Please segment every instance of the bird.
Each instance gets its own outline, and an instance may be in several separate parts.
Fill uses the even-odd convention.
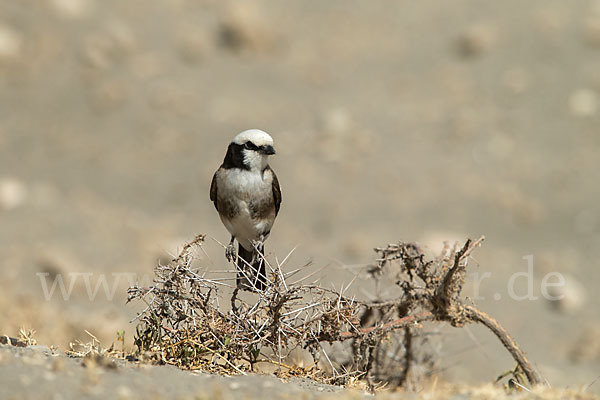
[[[213,203],[223,224],[232,237],[224,253],[228,261],[235,260],[237,271],[236,285],[238,289],[256,292],[265,290],[267,283],[266,267],[264,260],[264,242],[269,235],[280,209],[282,198],[279,182],[275,173],[269,165],[269,156],[276,154],[272,137],[267,133],[258,129],[250,129],[237,134],[229,144],[223,162],[213,176],[210,189],[210,199]],[[238,251],[236,256],[234,244],[237,239]]]

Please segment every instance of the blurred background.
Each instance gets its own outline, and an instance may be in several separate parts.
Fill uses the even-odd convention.
[[[600,167],[600,1],[550,0],[375,2],[298,0],[277,2],[162,0],[1,0],[0,5],[0,264],[0,334],[16,336],[20,327],[35,329],[38,342],[66,348],[73,339],[89,340],[86,329],[108,346],[122,329],[131,343],[135,307],[125,304],[128,279],[152,279],[152,268],[200,232],[224,243],[230,239],[208,197],[210,181],[234,135],[248,128],[262,128],[273,136],[278,153],[272,160],[283,190],[283,206],[265,249],[280,260],[297,246],[287,265],[291,269],[309,262],[323,268],[322,285],[346,283],[375,256],[371,248],[400,240],[417,241],[435,251],[444,242],[487,236],[483,247],[476,254],[470,270],[490,277],[468,287],[482,309],[496,317],[512,333],[551,384],[575,387],[590,384],[600,373],[600,299],[594,294],[600,281]],[[444,379],[486,383],[515,366],[496,339],[482,328],[446,329],[441,332],[444,344],[439,372]],[[228,269],[222,248],[211,238],[200,257],[214,270]],[[564,299],[550,303],[541,295],[545,275],[560,271],[566,284],[552,289]],[[530,289],[537,300],[519,300],[508,294],[511,275],[528,272],[528,260],[533,260],[530,278],[513,279],[515,293],[524,296]],[[373,289],[359,277],[355,286],[365,299],[374,296]],[[69,294],[64,300],[57,277]]]

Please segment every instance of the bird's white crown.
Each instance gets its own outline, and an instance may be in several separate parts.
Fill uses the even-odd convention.
[[[273,140],[271,136],[265,132],[261,130],[257,129],[251,129],[244,131],[235,136],[232,142],[239,145],[242,145],[249,141],[250,141],[257,146],[269,145],[273,146]]]

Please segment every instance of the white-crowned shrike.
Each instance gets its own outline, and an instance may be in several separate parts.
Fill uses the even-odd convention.
[[[253,291],[264,290],[267,280],[265,264],[259,253],[264,255],[264,241],[268,236],[280,208],[281,192],[277,177],[268,164],[268,158],[275,153],[271,136],[265,132],[257,129],[251,129],[238,134],[229,145],[223,162],[213,177],[210,190],[210,198],[218,212],[222,222],[231,235],[231,240],[226,250],[227,259],[235,258],[237,267],[237,288]],[[236,258],[233,243],[238,240],[238,253]]]

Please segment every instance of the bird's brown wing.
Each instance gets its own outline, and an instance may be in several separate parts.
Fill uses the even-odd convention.
[[[272,184],[272,189],[273,195],[276,214],[277,215],[279,211],[282,198],[280,186],[276,175],[274,171],[269,167],[273,177]]]
[[[213,176],[210,189],[210,199],[214,204],[214,205],[218,212],[217,191],[217,182],[216,184],[217,178],[217,176],[218,170]]]

